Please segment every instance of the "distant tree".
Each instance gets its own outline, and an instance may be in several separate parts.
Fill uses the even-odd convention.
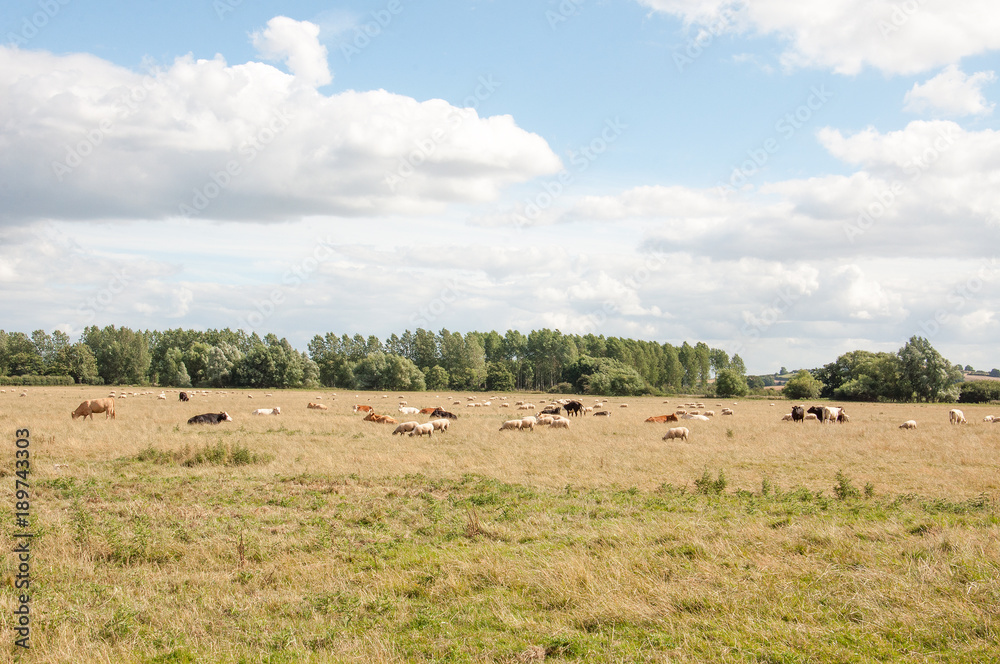
[[[818,397],[823,386],[821,382],[814,377],[807,370],[800,370],[793,378],[789,379],[782,390],[782,395],[789,399],[797,400],[808,399],[812,399]]]
[[[898,353],[900,364],[900,386],[904,395],[911,395],[904,399],[927,402],[957,400],[959,393],[958,384],[962,382],[963,378],[960,368],[952,365],[935,350],[927,339],[914,335]]]
[[[734,354],[730,362],[730,368],[735,370],[742,375],[746,375],[746,368],[745,364],[743,360],[738,354]]]
[[[748,384],[746,379],[743,374],[734,369],[730,368],[719,371],[716,377],[715,384],[715,392],[718,397],[728,397],[745,396],[749,391]]]
[[[964,368],[964,371],[970,373],[975,371],[973,367],[972,366],[967,364]]]
[[[780,376],[786,375],[788,372],[787,368],[785,366],[781,366],[779,371],[778,374]]]
[[[1000,369],[996,368],[994,368],[990,371],[989,375],[992,377],[1000,377]]]
[[[450,377],[447,371],[439,365],[428,368],[425,372],[425,382],[427,390],[446,390],[449,385]]]
[[[487,364],[486,389],[491,392],[511,392],[515,390],[515,380],[513,375],[501,362],[491,362]]]

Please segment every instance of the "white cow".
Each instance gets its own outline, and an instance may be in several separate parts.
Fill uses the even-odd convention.
[[[399,413],[413,415],[420,413],[420,408],[405,406],[400,406],[398,409]]]
[[[280,407],[273,407],[275,408],[257,409],[251,412],[254,415],[280,415]]]
[[[949,412],[950,424],[966,424],[967,422],[965,417],[963,411],[956,409],[951,409]]]

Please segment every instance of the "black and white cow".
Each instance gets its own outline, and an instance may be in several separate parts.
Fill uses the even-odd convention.
[[[220,413],[209,413],[197,415],[187,420],[188,424],[217,424],[224,421],[233,421],[231,417],[225,411]]]

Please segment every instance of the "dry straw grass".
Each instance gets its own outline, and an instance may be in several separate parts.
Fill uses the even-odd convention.
[[[106,395],[104,389],[28,388],[28,397],[0,393],[0,425],[11,435],[0,473],[12,487],[14,429],[31,429],[34,531],[32,657],[45,662],[607,661],[738,662],[859,661],[988,661],[996,651],[1000,590],[997,498],[1000,466],[1000,425],[981,423],[991,407],[964,407],[969,426],[950,426],[945,405],[848,404],[849,425],[781,422],[788,403],[709,401],[708,408],[733,407],[736,415],[685,423],[693,432],[688,442],[660,440],[667,427],[642,420],[674,410],[684,399],[612,399],[610,418],[581,417],[567,430],[497,431],[502,421],[524,413],[499,407],[469,408],[433,394],[404,394],[410,406],[442,406],[459,414],[449,432],[426,438],[390,435],[394,427],[363,422],[351,406],[365,402],[403,421],[393,395],[281,391],[197,395],[188,403],[148,395],[119,401],[116,421],[71,421],[69,414],[81,400]],[[236,421],[215,426],[188,426],[188,416],[226,410]],[[8,586],[2,595],[4,633],[10,633],[15,594]],[[281,406],[280,416],[250,416],[253,408]],[[13,522],[10,500],[0,508],[5,523]],[[329,411],[306,410],[321,395]],[[897,429],[908,418],[919,421],[914,431]]]

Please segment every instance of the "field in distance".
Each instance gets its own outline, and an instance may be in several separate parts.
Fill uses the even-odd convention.
[[[9,440],[0,475],[13,488],[15,429],[31,430],[33,545],[33,655],[49,662],[542,661],[988,661],[998,654],[1000,425],[982,422],[1000,408],[962,404],[968,425],[950,425],[947,404],[843,404],[852,421],[839,425],[782,422],[789,401],[698,399],[715,417],[666,425],[643,420],[687,407],[696,398],[611,398],[601,406],[611,417],[579,416],[564,430],[499,431],[502,421],[528,415],[513,404],[525,400],[540,410],[550,395],[494,395],[256,390],[196,390],[186,403],[173,391],[134,389],[116,403],[116,420],[73,421],[69,415],[83,399],[106,397],[109,387],[13,387],[0,394],[0,418]],[[414,408],[440,406],[457,414],[448,431],[428,437],[392,436],[394,425],[365,422],[352,408],[359,403],[401,421],[430,419],[397,412],[401,401]],[[216,425],[187,425],[192,415],[224,411],[235,420]],[[11,634],[15,590],[7,584],[3,594],[3,632]],[[689,440],[661,440],[669,425],[690,428]],[[0,519],[13,523],[12,498],[0,506]],[[275,406],[282,414],[253,416],[251,410]],[[9,555],[2,570],[9,580],[16,569]],[[898,428],[910,418],[919,424],[913,431]]]

